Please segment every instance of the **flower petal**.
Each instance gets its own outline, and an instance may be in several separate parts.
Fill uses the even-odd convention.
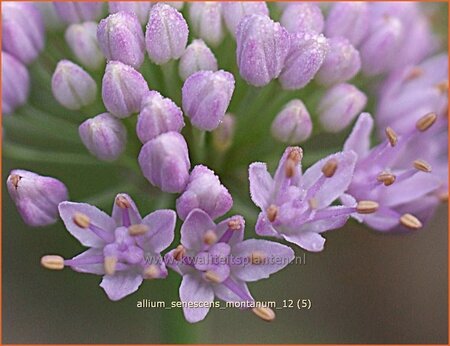
[[[346,191],[352,179],[357,156],[353,151],[346,151],[333,154],[319,161],[308,169],[303,176],[303,187],[308,190],[323,175],[321,171],[323,166],[331,159],[337,160],[338,164],[337,170],[332,177],[326,178],[322,186],[313,197],[317,200],[318,205],[317,208],[320,209],[329,205]]]
[[[113,275],[105,275],[100,285],[104,290],[110,300],[117,301],[134,292],[138,289],[141,284],[143,280],[142,276],[140,274],[131,272],[118,272]]]
[[[91,248],[72,258],[73,261],[80,262],[76,265],[72,265],[70,266],[72,270],[83,273],[88,273],[100,275],[104,275],[104,264],[102,260],[100,263],[89,263],[90,258],[99,256],[103,257],[103,250],[96,248]],[[82,263],[86,261],[86,264]]]
[[[232,254],[237,261],[236,265],[232,265],[231,268],[233,275],[244,281],[256,281],[265,278],[287,266],[291,262],[294,257],[294,252],[290,247],[274,242],[266,240],[254,239],[250,239],[244,241],[241,243],[234,246],[232,250]],[[260,256],[261,263],[253,264],[252,261],[252,257],[257,255]]]
[[[255,162],[250,165],[249,170],[250,193],[252,201],[259,207],[264,210],[269,206],[271,197],[273,190],[273,180],[268,171],[265,163]]]
[[[261,212],[258,217],[255,229],[256,233],[261,236],[268,236],[275,237],[279,238],[280,236],[276,229],[272,226],[271,222],[267,219],[265,212]]]
[[[238,223],[243,226],[238,230],[231,230],[232,233],[231,236],[227,242],[228,244],[233,245],[242,241],[244,237],[245,223],[245,221],[243,217],[239,215],[235,215],[220,222],[216,227],[216,234],[218,239],[222,239],[221,238],[228,229],[229,229],[228,224],[230,221],[235,222],[240,222]]]
[[[141,216],[134,202],[130,196],[124,193],[121,193],[116,196],[115,201],[113,207],[112,216],[115,221],[117,226],[123,226],[127,227],[134,224],[141,224]],[[126,208],[120,207],[120,200],[123,200],[124,205],[128,204],[130,206]]]
[[[61,202],[58,207],[61,219],[62,219],[67,229],[73,236],[79,240],[82,245],[89,247],[99,248],[105,246],[105,241],[102,239],[89,229],[85,229],[78,226],[73,222],[74,213],[80,213],[85,215],[89,218],[91,223],[107,232],[114,232],[116,226],[114,220],[108,215],[94,206],[85,203]]]
[[[158,210],[146,216],[142,221],[143,224],[149,226],[150,230],[142,236],[137,237],[136,241],[141,248],[145,251],[150,251],[154,253],[159,253],[168,247],[172,242],[174,238],[174,232],[176,221],[176,213],[172,210]]]
[[[213,301],[214,297],[214,293],[213,289],[210,284],[209,284],[202,279],[201,276],[196,273],[194,274],[188,274],[184,275],[182,282],[179,289],[180,298],[183,303],[187,303],[192,302],[193,305],[196,302],[205,304]],[[195,308],[183,307],[184,316],[188,322],[193,323],[203,320],[209,311],[209,307],[197,307]]]
[[[195,250],[200,251],[203,243],[203,237],[206,231],[211,230],[215,230],[216,226],[207,213],[199,209],[194,209],[187,217],[183,224],[181,228],[181,241],[182,245],[191,250]]]
[[[251,294],[245,282],[237,279],[233,279],[235,285],[241,293],[241,296],[238,295],[223,284],[214,285],[213,287],[215,295],[220,299],[226,302],[245,301],[252,301],[253,299]],[[249,297],[244,299],[244,295]]]
[[[348,137],[344,145],[344,151],[353,150],[357,154],[359,159],[363,158],[368,154],[370,147],[370,136],[372,131],[373,125],[373,119],[369,113],[361,113],[356,122],[351,133]]]
[[[325,239],[320,234],[312,232],[301,232],[301,233],[286,235],[282,236],[288,241],[295,244],[308,251],[314,252],[318,252],[322,251],[324,247]]]

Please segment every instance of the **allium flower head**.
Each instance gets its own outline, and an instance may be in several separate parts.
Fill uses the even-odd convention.
[[[61,256],[53,255],[44,256],[41,260],[42,265],[49,269],[62,270],[65,266],[82,273],[89,273],[104,276],[100,285],[110,299],[114,301],[119,300],[136,291],[145,279],[158,279],[167,277],[167,269],[161,257],[160,252],[167,248],[173,240],[176,216],[172,210],[159,210],[151,213],[142,219],[136,206],[130,197],[125,194],[117,194],[113,208],[112,217],[108,215],[94,206],[85,203],[63,202],[59,205],[59,213],[69,233],[79,240],[82,245],[91,248],[71,259],[64,260]]]
[[[161,65],[166,63],[173,59],[179,59],[183,53],[186,47],[189,31],[187,24],[181,13],[174,8],[166,4],[159,3],[152,7],[146,29],[145,38],[145,43],[148,54],[151,60],[156,64]]]
[[[144,41],[144,35],[138,19],[134,12],[128,12],[122,11],[110,15],[106,18],[101,20],[98,26],[97,33],[98,42],[101,49],[107,60],[115,60],[131,66],[138,69],[143,63],[145,50]]]
[[[68,196],[67,189],[63,183],[56,179],[51,177],[41,176],[35,173],[29,171],[16,169],[10,172],[7,182],[8,191],[20,214],[25,223],[34,227],[50,225],[56,222],[58,212],[57,207],[60,202],[67,200]]]
[[[181,228],[181,244],[165,256],[165,261],[169,267],[177,271],[183,278],[179,291],[181,301],[185,303],[194,302],[212,302],[215,297],[228,302],[252,303],[254,300],[247,287],[246,282],[251,282],[266,278],[285,267],[294,257],[293,251],[288,247],[271,241],[251,239],[243,240],[244,228],[244,219],[238,215],[229,218],[216,225],[205,211],[195,209],[187,217]],[[203,320],[209,311],[209,307],[189,308],[188,304],[183,309],[186,320],[193,323]],[[270,308],[255,308],[251,310],[258,316],[268,321],[274,320],[275,314]]]
[[[286,57],[289,51],[290,43],[289,33],[278,23],[272,21],[269,17],[262,15],[251,15],[243,18],[239,24],[236,33],[237,46],[236,55],[237,63],[241,77],[250,84],[259,87],[263,86],[279,76],[284,65]]]

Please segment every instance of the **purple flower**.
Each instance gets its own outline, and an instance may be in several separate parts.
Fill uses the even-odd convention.
[[[190,164],[187,145],[183,136],[177,132],[166,132],[149,141],[142,147],[138,160],[143,174],[151,184],[157,186],[163,191],[173,193],[178,193],[183,192],[189,179],[189,174]]]
[[[41,176],[35,173],[24,170],[17,169],[10,172],[7,182],[8,191],[20,214],[24,222],[29,225],[34,227],[50,225],[56,222],[58,212],[57,207],[59,203],[68,199],[68,194],[67,189],[63,183],[56,179],[51,177]]]
[[[107,18],[101,20],[98,26],[97,35],[99,45],[105,57],[109,60],[115,60],[131,66],[138,69],[142,64],[144,60],[144,56],[145,48],[143,31],[138,19],[134,12],[126,12],[122,11],[108,16]]]
[[[303,32],[307,32],[322,33],[324,26],[324,19],[320,8],[316,5],[309,3],[305,2],[303,3],[295,3],[286,7],[283,12],[281,17],[280,22],[290,33]]]
[[[266,85],[273,79],[277,78],[280,74],[285,62],[286,57],[289,51],[290,43],[289,33],[278,23],[272,21],[269,17],[262,15],[251,15],[242,19],[237,28],[236,33],[237,47],[236,54],[240,75],[250,84],[259,87]]]
[[[187,24],[181,13],[174,8],[166,4],[159,3],[151,8],[148,24],[146,28],[145,43],[148,54],[151,60],[158,65],[164,64],[174,59],[179,59],[183,53],[186,47],[189,31]]]
[[[326,20],[325,31],[326,36],[330,38],[339,37],[346,37],[353,46],[358,46],[364,38],[369,28],[370,19],[369,4],[364,2],[335,2],[332,6]]]
[[[286,104],[280,113],[279,112],[272,123],[271,132],[274,138],[283,143],[296,144],[300,143],[308,139],[312,132],[312,121],[309,113],[302,101],[295,98]]]
[[[61,270],[66,266],[78,272],[95,274],[104,276],[100,285],[104,290],[110,300],[117,301],[134,292],[139,288],[144,279],[158,279],[167,277],[167,270],[160,254],[173,241],[176,216],[175,212],[171,210],[159,210],[151,213],[142,219],[138,210],[132,199],[127,194],[117,194],[111,217],[94,206],[84,203],[64,202],[59,205],[59,213],[69,233],[79,240],[81,244],[89,249],[71,259],[64,260],[61,256],[52,255],[44,256],[41,260],[41,264],[48,269]]]
[[[329,132],[339,132],[348,126],[352,121],[364,108],[367,102],[367,98],[365,94],[354,86],[350,84],[343,83],[334,86],[327,91],[320,100],[317,110],[322,128]]]
[[[25,64],[28,64],[35,60],[44,47],[45,31],[41,15],[39,11],[34,4],[25,2],[17,2],[5,2],[1,4],[2,12],[2,50],[12,55]]]
[[[225,151],[232,145],[234,136],[236,119],[234,115],[230,113],[226,113],[222,121],[216,129],[212,133],[212,138],[214,147],[219,151]]]
[[[312,80],[324,61],[329,48],[327,39],[322,34],[308,33],[295,33],[290,35],[291,46],[283,68],[279,78],[283,88],[289,90],[302,88],[305,86]]]
[[[425,114],[435,112],[441,118],[446,119],[448,108],[448,54],[440,54],[424,60],[420,65],[406,66],[390,74],[380,89],[379,101],[377,104],[377,109],[375,118],[378,128],[383,129],[388,126],[395,128],[397,132],[404,133],[414,128],[415,122]]]
[[[321,84],[325,86],[330,86],[334,84],[345,82],[353,78],[359,71],[361,67],[361,61],[359,53],[350,43],[346,38],[336,37],[328,40],[329,46],[329,51],[321,67],[316,76],[316,80]]]
[[[140,141],[144,144],[152,139],[156,138],[160,134],[172,131],[179,132],[185,126],[181,109],[169,98],[164,98],[161,94],[156,91],[150,91],[146,93],[142,99],[141,111],[139,115],[136,127],[136,131]]]
[[[145,25],[148,21],[149,13],[152,6],[152,2],[136,1],[113,1],[108,3],[109,11],[110,15],[121,11],[130,12],[134,13],[138,18],[141,25]]]
[[[195,166],[190,175],[189,181],[184,192],[176,201],[176,208],[180,219],[184,220],[191,211],[195,209],[200,209],[207,213],[213,220],[227,213],[231,208],[233,204],[232,198],[227,189],[221,183],[218,176],[214,174],[214,172],[205,166],[201,165]]]
[[[74,54],[81,64],[88,68],[95,70],[99,69],[104,63],[104,57],[98,45],[97,36],[97,24],[94,22],[86,22],[79,24],[73,24],[68,27],[65,33],[65,39]]]
[[[360,201],[357,205],[347,206],[330,205],[336,200],[343,195],[352,180],[353,172],[356,160],[356,154],[350,150],[331,155],[319,161],[311,167],[303,174],[301,168],[302,150],[298,147],[287,147],[280,161],[274,177],[269,174],[265,163],[256,162],[250,165],[249,170],[250,191],[253,202],[261,209],[256,226],[256,233],[263,236],[272,236],[282,238],[307,250],[315,252],[323,251],[325,240],[320,234],[326,231],[342,227],[352,213],[370,213],[375,211],[377,207],[376,203],[369,201]]]
[[[148,91],[148,87],[147,83],[141,74],[132,67],[117,61],[110,61],[106,67],[102,82],[102,96],[103,102],[107,110],[113,115],[119,118],[125,118],[140,111],[141,101],[144,94]]]
[[[370,150],[370,136],[373,124],[371,116],[367,113],[361,114],[344,146],[344,150],[351,150],[357,153],[357,161],[353,178],[346,192],[341,198],[343,203],[350,206],[354,205],[358,200],[369,199],[379,203],[379,208],[375,213],[368,215],[354,215],[355,218],[380,231],[403,230],[408,229],[413,230],[421,228],[425,221],[430,218],[437,204],[436,193],[441,186],[442,181],[439,177],[433,174],[432,167],[424,156],[428,152],[416,147],[414,159],[410,155],[405,155],[409,150],[408,146],[412,145],[424,135],[436,121],[437,117],[434,113],[429,113],[417,121],[414,128],[405,134],[399,135],[390,127],[385,129],[387,139]]]
[[[201,39],[197,39],[192,41],[191,45],[188,45],[185,51],[181,57],[179,64],[179,75],[183,81],[196,72],[201,71],[217,71],[218,67],[217,61],[213,53],[207,45]]]
[[[389,70],[390,65],[398,52],[405,32],[401,21],[395,17],[385,16],[374,21],[371,25],[368,35],[361,45],[360,50],[362,65],[362,71],[369,76],[383,73]]]
[[[195,35],[199,38],[203,39],[209,46],[216,46],[221,43],[224,37],[224,32],[221,9],[222,4],[219,2],[209,1],[211,2],[191,2],[189,8],[189,14],[190,24]]]
[[[104,161],[113,161],[117,159],[125,149],[127,135],[125,126],[116,118],[108,113],[103,113],[91,119],[88,119],[79,126],[79,134],[83,143],[87,148],[91,154]]]
[[[97,94],[97,86],[94,80],[84,69],[68,60],[61,60],[57,65],[54,73],[52,77],[52,92],[57,101],[66,108],[73,110],[77,110],[94,102]]]
[[[203,320],[209,311],[208,303],[212,303],[215,297],[228,302],[234,302],[249,306],[255,302],[247,287],[247,282],[251,282],[266,278],[284,268],[294,257],[293,251],[288,247],[271,241],[251,239],[243,241],[244,227],[244,219],[237,215],[223,221],[216,225],[205,211],[195,209],[189,214],[181,228],[181,245],[165,255],[165,261],[168,266],[178,272],[183,278],[180,288],[180,300],[186,304],[183,308],[184,316],[188,322],[193,323]],[[252,311],[259,317],[267,321],[275,319],[275,314],[271,309],[254,307]],[[193,308],[188,305],[197,303],[202,302],[204,307]]]
[[[234,36],[236,35],[236,30],[240,22],[245,16],[255,14],[269,16],[269,10],[265,2],[261,1],[243,1],[239,2],[222,2],[222,13],[227,27],[230,33]]]
[[[87,21],[94,21],[101,17],[103,10],[103,2],[54,2],[53,4],[60,19],[69,24],[75,23],[79,23]]]
[[[24,104],[28,98],[30,85],[29,73],[26,67],[18,60],[11,55],[3,51],[2,52],[2,95],[2,110],[4,114],[12,114],[16,108]]]
[[[216,72],[208,71],[203,71],[197,72],[190,76],[185,82],[182,89],[182,106],[185,113],[190,119],[193,125],[203,130],[210,131],[215,129],[223,118],[228,107],[234,90],[235,83],[233,75],[225,71],[221,70]]]

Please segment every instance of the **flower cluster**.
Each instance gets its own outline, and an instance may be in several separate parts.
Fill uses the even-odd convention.
[[[56,222],[59,215],[69,233],[90,249],[68,260],[59,255],[45,255],[40,261],[45,268],[59,270],[68,267],[78,272],[102,275],[101,286],[110,300],[116,301],[136,291],[144,280],[167,278],[169,268],[183,277],[179,291],[181,302],[212,302],[215,297],[230,302],[255,302],[246,284],[263,279],[285,268],[295,256],[291,246],[263,239],[244,239],[245,218],[259,236],[271,237],[315,253],[324,250],[324,232],[342,228],[351,217],[381,232],[408,232],[422,228],[448,194],[447,165],[448,56],[442,50],[429,21],[417,3],[387,3],[343,2],[321,5],[311,3],[267,4],[263,2],[159,2],[67,2],[41,4],[39,8],[29,2],[2,3],[3,46],[2,55],[3,111],[19,119],[37,74],[28,68],[43,50],[52,72],[45,81],[53,104],[71,114],[90,115],[77,122],[75,143],[82,143],[97,164],[120,165],[129,162],[139,186],[151,184],[157,198],[177,196],[170,207],[156,210],[143,218],[128,193],[116,194],[111,216],[91,204],[70,202],[64,183],[26,170],[12,170],[7,180],[8,191],[26,225],[45,226]],[[328,150],[302,149],[298,144],[330,134],[337,135],[357,119],[348,139]],[[182,306],[187,322],[200,322],[210,310],[206,307],[191,307]],[[262,320],[272,321],[276,313],[265,306],[251,309]],[[276,142],[287,145],[272,176],[264,160],[271,163],[282,150]],[[52,40],[56,40],[64,56],[52,62]],[[258,217],[251,216],[252,207],[240,209],[250,199],[261,210]],[[250,196],[237,197],[248,175]],[[380,141],[372,146],[372,132],[375,124]],[[316,161],[303,171],[302,164],[311,155]],[[179,234],[176,230],[177,217],[183,222]],[[46,49],[44,19],[49,34]],[[266,261],[271,255],[281,261]],[[266,142],[271,146],[264,157]]]

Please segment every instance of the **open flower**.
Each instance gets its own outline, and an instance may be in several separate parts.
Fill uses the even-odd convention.
[[[271,241],[251,239],[243,240],[244,230],[244,219],[240,216],[234,216],[223,221],[216,225],[205,211],[194,209],[187,217],[181,229],[181,244],[165,256],[165,261],[168,266],[178,272],[183,278],[180,288],[180,299],[185,305],[183,309],[186,320],[192,323],[203,320],[209,311],[209,306],[192,308],[188,306],[201,302],[205,305],[212,302],[215,296],[220,299],[229,302],[242,302],[250,307],[254,300],[249,291],[246,282],[251,282],[266,278],[285,267],[294,257],[293,251],[288,247]],[[270,308],[255,307],[251,310],[259,317],[270,322],[276,316]]]
[[[137,290],[144,279],[152,279],[165,278],[167,274],[166,266],[162,260],[160,252],[167,248],[173,240],[176,217],[175,211],[169,210],[158,210],[148,215],[142,219],[136,206],[131,198],[125,194],[117,194],[111,217],[94,206],[85,203],[63,202],[59,205],[59,213],[68,231],[85,246],[91,248],[71,259],[64,260],[61,256],[53,255],[44,256],[41,260],[42,265],[49,269],[61,270],[66,266],[78,272],[102,275],[103,279],[100,285],[105,291],[109,299],[116,301],[121,299]]]

